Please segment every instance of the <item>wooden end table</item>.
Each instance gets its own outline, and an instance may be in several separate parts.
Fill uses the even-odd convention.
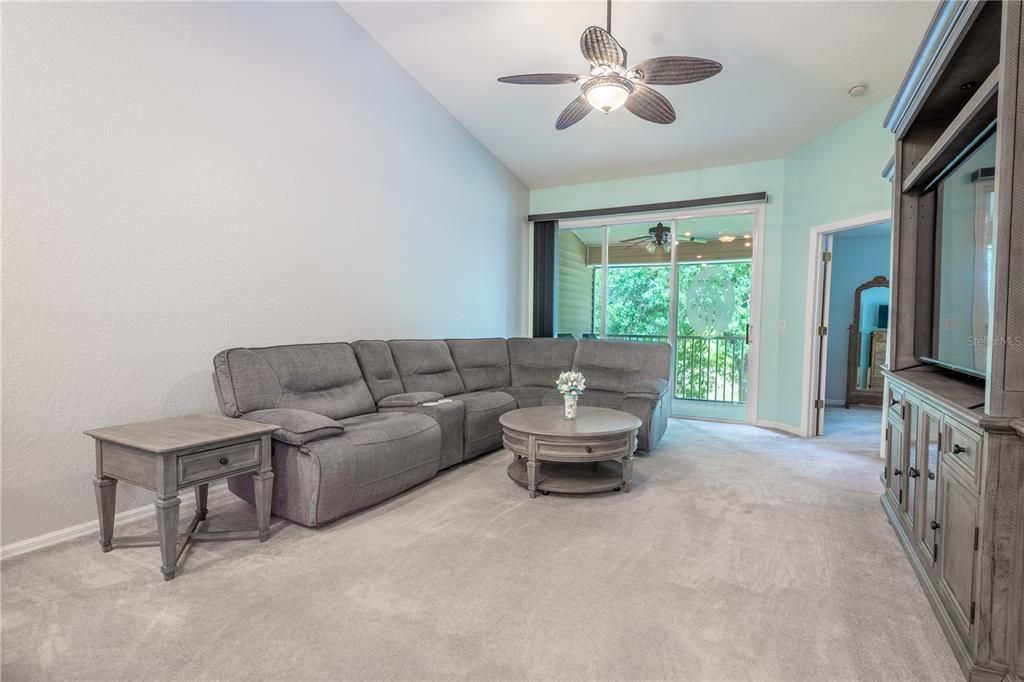
[[[503,445],[513,453],[513,460],[507,471],[511,479],[529,489],[531,499],[539,493],[588,493],[615,490],[629,491],[632,477],[633,455],[637,446],[637,434],[642,422],[636,416],[622,411],[595,407],[579,407],[576,420],[566,420],[562,406],[545,406],[519,409],[504,414],[499,418],[503,429]]]
[[[94,481],[100,529],[100,544],[104,553],[113,550],[113,527],[117,482],[123,481],[154,491],[157,495],[155,504],[164,580],[174,579],[179,559],[193,540],[236,539],[240,537],[257,537],[261,543],[268,538],[273,480],[274,476],[271,465],[271,434],[278,427],[255,422],[210,415],[192,415],[89,430],[84,433],[95,439],[96,473]],[[221,531],[217,533],[201,533],[198,525],[206,520],[209,482],[252,472],[253,477],[258,530],[255,536],[244,531]],[[179,490],[195,486],[196,513],[182,543],[178,543]]]

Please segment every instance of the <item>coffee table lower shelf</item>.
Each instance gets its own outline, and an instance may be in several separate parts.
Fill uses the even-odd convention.
[[[624,486],[623,468],[621,462],[614,460],[592,462],[562,462],[540,461],[537,476],[537,489],[545,494],[549,492],[573,494],[590,493],[619,490]],[[511,479],[523,487],[528,487],[527,458],[515,457],[508,467],[508,474]]]

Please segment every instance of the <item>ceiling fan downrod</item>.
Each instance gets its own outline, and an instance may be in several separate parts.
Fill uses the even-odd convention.
[[[607,10],[606,29],[609,34],[611,34],[611,26],[612,4],[612,0],[607,0]]]

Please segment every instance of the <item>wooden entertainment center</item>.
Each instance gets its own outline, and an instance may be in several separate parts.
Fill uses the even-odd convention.
[[[1021,2],[942,1],[885,122],[897,139],[893,162],[886,170],[894,182],[891,312],[884,400],[885,432],[882,504],[968,680],[1024,679],[1024,379],[1024,132],[1017,138],[1017,125],[1024,126],[1024,82]],[[989,317],[974,321],[972,334],[983,328],[984,337],[969,336],[978,358],[976,376],[956,364],[935,361],[940,335],[948,335],[955,325],[938,312],[942,262],[940,240],[944,213],[942,182],[982,141],[995,147],[995,167],[980,169],[971,177],[995,178],[991,245],[984,254]],[[968,264],[971,254],[957,253]],[[969,343],[966,334],[956,342]]]

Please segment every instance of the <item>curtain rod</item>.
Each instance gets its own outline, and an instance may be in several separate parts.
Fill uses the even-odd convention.
[[[738,203],[760,202],[767,201],[767,192],[757,192],[688,200],[582,210],[528,215],[528,221],[533,222],[577,218],[597,217],[678,209],[693,208]]]

